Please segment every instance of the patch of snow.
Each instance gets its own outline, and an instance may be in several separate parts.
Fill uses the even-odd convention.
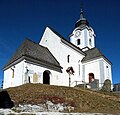
[[[48,101],[44,104],[32,105],[31,104],[23,105],[19,105],[18,107],[14,107],[11,109],[0,109],[0,115],[2,114],[3,115],[13,114],[17,115],[18,113],[18,115],[22,114],[26,115],[25,114],[29,115],[27,114],[42,115],[105,115],[101,113],[71,113],[72,110],[74,110],[74,107],[70,106],[68,106],[62,103],[61,105],[61,103],[55,104],[50,101]],[[64,110],[68,110],[70,112],[68,113],[62,113]],[[106,114],[109,115],[113,115],[111,114]]]
[[[0,115],[6,115],[11,114],[15,114],[17,113],[10,109],[0,109]]]
[[[37,113],[34,115],[111,115],[113,114],[109,114],[99,113],[66,113],[52,112],[40,112],[42,113]]]
[[[50,101],[47,101],[46,103],[47,109],[48,111],[53,112],[61,112],[65,110],[71,111],[74,110],[74,107],[70,106],[66,106],[62,103],[63,104],[57,103],[59,104],[54,104]]]
[[[17,107],[13,107],[12,110],[22,112],[49,112],[47,111],[52,112],[61,112],[65,110],[68,110],[70,113],[73,109],[74,111],[74,107],[70,106],[68,106],[62,103],[61,105],[61,103],[55,104],[50,101],[48,101],[44,104],[33,105],[29,104],[25,105],[20,105]]]
[[[8,109],[0,109],[0,115],[6,115],[10,114],[21,115],[30,115],[28,114],[32,115],[30,114],[39,115],[113,115],[111,114],[97,113],[67,113],[53,112],[19,112],[21,113],[17,112],[12,111],[14,110]]]

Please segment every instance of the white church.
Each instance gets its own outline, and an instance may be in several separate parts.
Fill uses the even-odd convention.
[[[62,36],[57,32],[51,28],[50,27],[46,27],[46,28],[41,39],[40,43],[36,43],[28,39],[25,40],[16,51],[12,57],[10,59],[3,69],[4,73],[4,81],[3,86],[4,90],[6,88],[13,87],[28,83],[37,83],[53,85],[64,86],[68,86],[73,87],[80,84],[84,84],[84,83],[88,84],[96,79],[97,81],[98,79],[99,84],[103,84],[106,79],[110,79],[112,82],[112,67],[111,69],[112,64],[95,45],[95,35],[94,30],[90,27],[89,23],[83,14],[83,12],[81,9],[80,18],[76,23],[73,31],[70,36],[70,41],[69,41]]]

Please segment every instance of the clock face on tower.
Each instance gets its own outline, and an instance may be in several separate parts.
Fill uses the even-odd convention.
[[[79,30],[75,32],[75,37],[79,37],[81,34],[80,30]]]
[[[92,31],[89,31],[89,36],[92,37]]]

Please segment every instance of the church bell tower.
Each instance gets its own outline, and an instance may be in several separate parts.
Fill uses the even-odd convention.
[[[70,36],[70,42],[72,43],[84,51],[88,50],[95,47],[95,42],[94,38],[95,40],[95,35],[93,30],[89,25],[89,23],[85,17],[84,16],[82,8],[80,14],[80,19],[76,22],[75,27],[75,28]]]

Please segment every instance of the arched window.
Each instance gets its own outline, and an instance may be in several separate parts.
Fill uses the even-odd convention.
[[[28,78],[28,82],[31,83],[31,80],[29,75]]]
[[[78,62],[78,74],[80,77],[80,59]]]
[[[80,45],[81,44],[80,41],[81,43],[80,39],[77,39],[77,45]]]
[[[109,77],[109,68],[110,67],[106,66],[106,73],[108,79]]]
[[[70,55],[68,55],[67,58],[67,62],[70,63]]]
[[[15,69],[11,68],[12,72],[12,78],[14,78],[14,70]]]
[[[89,45],[92,46],[92,41],[93,40],[89,39]]]
[[[13,66],[12,68],[11,66],[12,74],[12,78],[14,78],[14,72],[15,66]]]

